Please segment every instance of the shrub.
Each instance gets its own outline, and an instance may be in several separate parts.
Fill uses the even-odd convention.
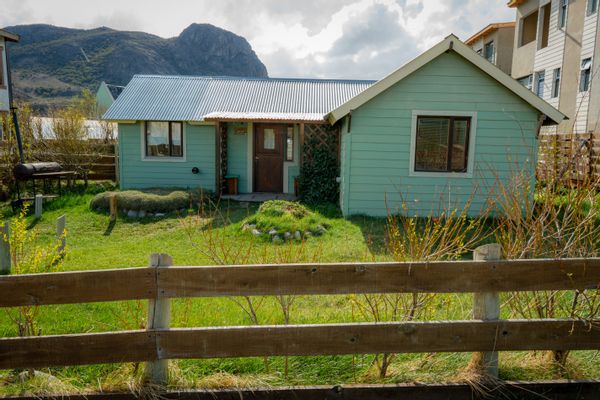
[[[310,210],[303,205],[294,202],[279,200],[272,200],[262,204],[255,215],[251,216],[244,221],[244,227],[253,226],[262,233],[260,237],[271,238],[268,232],[275,231],[282,238],[286,232],[293,234],[298,231],[304,238],[308,232],[312,235],[321,235],[330,225],[324,217],[317,213]]]
[[[311,158],[306,160],[302,166],[299,178],[300,189],[303,200],[310,204],[329,203],[335,203],[338,199],[339,185],[336,179],[339,175],[339,171],[338,162],[331,150],[325,147],[318,147],[315,140],[309,140],[304,146],[314,146],[313,154]]]
[[[118,192],[104,192],[97,195],[90,201],[90,207],[95,210],[101,210],[105,211],[109,209],[110,196],[114,193],[117,197],[117,206],[119,210],[133,210],[137,211],[142,210],[149,212],[161,212],[165,213],[174,211],[189,207],[190,203],[190,195],[184,191],[174,191],[164,195],[132,190]]]

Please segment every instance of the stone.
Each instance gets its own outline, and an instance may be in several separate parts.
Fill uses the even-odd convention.
[[[311,232],[307,231],[305,233],[304,231],[304,236],[305,238],[309,238],[309,237],[313,236]]]
[[[277,230],[273,229],[271,229],[268,233],[270,234],[268,235],[274,236],[278,234]]]
[[[138,214],[138,217],[141,218],[145,218],[147,216],[147,212],[144,210],[140,210]]]
[[[302,239],[302,235],[301,235],[300,231],[296,231],[294,235],[294,236],[296,240],[300,240]]]
[[[283,241],[279,235],[274,235],[272,240],[274,244],[275,243],[282,243]]]
[[[137,218],[138,216],[138,211],[134,210],[129,210],[127,213],[127,217],[130,218]]]
[[[251,228],[249,224],[245,224],[242,227],[242,231],[244,232],[252,229],[254,228]]]
[[[284,235],[284,239],[289,241],[290,240],[292,239],[292,234],[289,232],[285,232]]]
[[[158,213],[158,212],[153,215],[158,218],[160,217],[164,217],[165,215],[165,213]]]
[[[255,229],[252,230],[252,234],[255,236],[260,236],[262,232],[259,230],[255,228]]]

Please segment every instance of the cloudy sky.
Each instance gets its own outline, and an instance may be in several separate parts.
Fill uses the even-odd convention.
[[[270,76],[350,78],[378,79],[420,53],[450,33],[454,33],[464,39],[491,22],[514,21],[514,10],[506,6],[507,0],[221,0],[106,0],[99,1],[83,0],[1,0],[3,5],[0,17],[0,26],[37,23],[44,23],[70,27],[87,28],[102,26],[125,30],[140,30],[166,38],[176,36],[191,23],[210,23],[245,37],[267,67]]]

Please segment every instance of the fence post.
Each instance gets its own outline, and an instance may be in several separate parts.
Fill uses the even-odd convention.
[[[61,242],[61,243],[58,248],[58,252],[61,253],[65,250],[66,246],[66,238],[65,234],[66,228],[66,217],[64,214],[57,218],[56,223],[56,233],[57,237]]]
[[[473,318],[484,320],[498,320],[500,316],[500,300],[498,292],[483,292],[474,294]],[[474,354],[471,363],[472,366],[494,378],[498,378],[498,352],[483,352]],[[501,259],[502,255],[502,250],[500,245],[495,243],[481,246],[475,249],[473,256],[474,261],[496,261]]]
[[[148,300],[147,323],[147,330],[164,329],[169,329],[170,325],[170,299],[158,297],[159,288],[157,288],[157,298]],[[145,370],[145,380],[150,383],[163,386],[167,384],[168,380],[168,360],[161,359],[161,351],[159,343],[157,338],[157,349],[158,360],[151,362],[147,362]],[[160,268],[166,268],[172,265],[172,258],[166,254],[155,254],[150,255],[150,268],[156,268],[157,283],[158,285],[158,276],[160,272]]]
[[[9,240],[5,240],[4,238],[9,239],[10,233],[10,225],[8,221],[5,221],[4,224],[0,230],[0,275],[9,275],[11,272],[11,262],[10,245]]]
[[[38,219],[42,217],[43,199],[43,195],[39,194],[36,194],[35,197],[35,218]]]
[[[112,193],[109,198],[110,219],[110,221],[115,221],[117,217],[118,210],[117,209],[117,197],[115,193]]]

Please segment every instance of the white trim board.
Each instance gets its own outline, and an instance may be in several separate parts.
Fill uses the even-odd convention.
[[[187,161],[187,130],[186,123],[182,121],[182,137],[183,157],[146,157],[145,138],[145,129],[146,122],[154,122],[152,121],[142,121],[140,124],[140,151],[141,161],[146,162],[162,162],[179,163]],[[173,122],[179,122],[178,120]]]
[[[454,51],[468,61],[493,78],[509,90],[546,116],[553,122],[557,124],[568,118],[565,115],[523,86],[514,79],[486,60],[461,41],[454,35],[450,35],[442,41],[411,61],[401,67],[329,113],[326,117],[329,122],[333,124],[346,115],[352,110],[356,109],[441,55],[448,51]]]
[[[412,111],[410,156],[409,163],[409,176],[414,177],[431,177],[454,178],[473,178],[477,125],[477,112],[453,111],[414,110]],[[467,172],[436,172],[414,171],[415,161],[416,140],[417,118],[418,116],[430,116],[469,117],[471,118],[469,135],[468,139]]]

